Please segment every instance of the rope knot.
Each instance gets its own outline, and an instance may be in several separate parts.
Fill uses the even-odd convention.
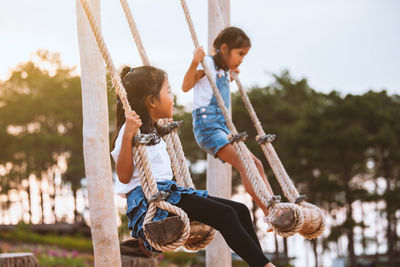
[[[231,144],[232,144],[239,141],[244,141],[246,140],[248,136],[247,132],[242,132],[235,135],[232,135],[228,136],[228,140],[229,139]]]
[[[257,135],[256,138],[256,140],[260,145],[266,142],[271,143],[273,142],[276,137],[276,135],[274,134],[268,134],[261,136]]]
[[[160,129],[159,130],[158,132],[160,136],[164,136],[167,135],[173,131],[175,131],[180,128],[183,124],[184,123],[182,119],[181,121],[175,121],[167,123],[162,124],[162,125],[159,124]]]
[[[301,202],[307,200],[307,199],[306,195],[300,195],[300,196],[296,198],[295,202],[296,204],[300,204]]]
[[[170,193],[168,192],[162,191],[158,191],[156,194],[152,195],[148,201],[148,204],[155,202],[156,203],[162,200],[166,200],[170,195]]]
[[[155,142],[157,141],[159,137],[154,133],[150,133],[148,134],[139,134],[134,137],[133,142],[135,146],[141,145],[145,145],[150,143],[151,142]]]
[[[269,208],[274,206],[275,204],[280,202],[281,200],[281,196],[279,195],[275,195],[277,196],[273,196],[267,203],[267,209],[269,209]]]

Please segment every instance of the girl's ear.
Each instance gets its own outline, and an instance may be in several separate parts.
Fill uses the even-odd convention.
[[[155,108],[156,106],[156,100],[157,100],[155,96],[151,95],[150,95],[146,97],[145,102],[145,106],[148,108]]]
[[[228,45],[225,43],[223,43],[220,48],[220,50],[223,55],[227,55],[229,51],[228,52],[229,48],[228,50]]]

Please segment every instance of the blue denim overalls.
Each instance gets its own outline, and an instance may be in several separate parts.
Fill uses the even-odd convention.
[[[227,126],[225,119],[219,106],[218,105],[215,95],[213,93],[210,103],[206,106],[195,109],[192,113],[193,121],[193,130],[196,141],[201,148],[206,152],[215,156],[219,150],[230,142],[228,138],[230,132]],[[230,95],[229,82],[226,76],[218,74],[218,70],[215,78],[216,84],[227,108],[230,106]]]

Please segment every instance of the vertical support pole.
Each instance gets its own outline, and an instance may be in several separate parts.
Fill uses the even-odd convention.
[[[116,213],[114,205],[113,189],[111,167],[109,151],[109,136],[108,113],[106,81],[106,73],[104,63],[100,54],[91,29],[79,0],[76,0],[77,23],[81,70],[82,103],[83,107],[83,138],[85,170],[88,187],[91,229],[96,267],[121,266],[120,250],[117,230]],[[100,0],[90,0],[93,9],[98,20],[100,17]]]
[[[223,163],[219,160],[208,154],[207,157],[207,189],[211,195],[220,197],[230,199],[232,187],[232,172],[231,167],[228,163]],[[220,22],[215,9],[213,3],[218,1],[226,26],[230,24],[230,0],[208,0],[208,52],[210,55],[213,51],[213,41],[218,34],[223,28]],[[206,266],[211,267],[228,267],[232,266],[231,254],[231,250],[224,240],[221,234],[218,233],[215,238],[214,242],[209,245],[206,250]]]

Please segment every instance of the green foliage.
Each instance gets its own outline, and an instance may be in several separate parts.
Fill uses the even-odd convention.
[[[18,65],[12,72],[10,78],[0,84],[1,103],[0,108],[0,145],[2,149],[0,155],[0,164],[12,163],[12,168],[1,181],[12,187],[20,189],[20,181],[32,173],[38,177],[56,163],[60,155],[66,156],[67,162],[67,169],[64,175],[64,180],[71,182],[74,190],[78,187],[81,179],[84,175],[82,144],[82,115],[80,84],[80,78],[73,75],[73,68],[69,68],[62,65],[58,54],[52,54],[46,51],[37,51],[32,60]],[[13,185],[12,180],[18,182]],[[2,186],[2,189],[9,189]]]
[[[166,267],[173,263],[177,265],[178,266],[183,266],[187,267],[192,266],[202,266],[204,265],[200,263],[205,261],[199,261],[199,255],[196,255],[199,253],[187,253],[182,251],[179,251],[175,252],[165,252],[160,255],[159,256],[160,263],[159,267]],[[204,257],[204,253],[202,253],[203,255],[203,259]]]
[[[120,241],[124,240],[124,236],[129,236],[129,235],[131,231],[127,226],[129,222],[129,220],[128,216],[124,213],[125,214],[119,214],[121,220],[121,224],[118,228],[118,233],[119,239]]]
[[[0,177],[0,193],[6,194],[10,189],[27,190],[21,186],[21,181],[33,174],[40,180],[42,175],[56,164],[60,157],[66,159],[66,168],[62,176],[63,183],[70,183],[74,195],[81,186],[81,179],[85,176],[83,154],[81,83],[80,77],[74,74],[74,68],[67,67],[61,64],[59,55],[45,51],[38,51],[33,55],[31,60],[20,64],[13,69],[9,79],[0,83],[0,165],[7,165],[11,166],[8,173]],[[110,110],[110,118],[114,116],[115,104],[115,94],[108,89]]]
[[[53,234],[43,235],[37,234],[30,231],[28,226],[24,224],[19,224],[17,228],[12,231],[8,232],[0,232],[0,238],[12,242],[22,242],[36,244],[43,244],[56,246],[62,248],[68,249],[72,249],[85,252],[92,252],[93,250],[92,240],[87,238],[79,237],[62,236]]]
[[[85,259],[79,257],[75,258],[69,257],[59,257],[51,256],[44,254],[39,254],[41,255],[36,255],[40,265],[41,266],[45,267],[46,266],[54,266],[61,267],[59,266],[78,267],[90,267],[95,265],[89,265]]]

